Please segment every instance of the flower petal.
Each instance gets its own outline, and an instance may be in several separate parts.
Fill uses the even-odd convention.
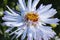
[[[37,35],[36,40],[42,40],[41,36],[38,34]]]
[[[36,32],[36,40],[42,40],[42,33],[41,35],[42,32],[41,31],[37,29]]]
[[[58,12],[56,10],[52,8],[52,9],[49,10],[44,13],[40,14],[41,16],[40,17],[44,18],[48,18],[53,16]]]
[[[32,10],[31,6],[32,8],[32,0],[28,0],[28,8],[30,12]]]
[[[40,14],[45,12],[52,7],[52,4],[49,4],[42,9],[37,11],[39,14],[40,12]]]
[[[25,0],[18,0],[20,5],[23,10],[25,10],[25,8],[24,4],[23,4]]]
[[[27,37],[28,36],[27,40],[33,40],[33,36],[31,28],[29,28],[28,31]]]
[[[44,35],[41,36],[47,35],[45,36],[51,38],[49,37],[53,38],[56,34],[51,28],[52,27],[47,26],[43,26],[39,28],[40,32],[41,30]]]
[[[49,40],[47,36],[45,35],[43,35],[43,39],[45,40]]]
[[[14,33],[18,35],[17,36],[16,38],[17,38],[25,31],[23,30],[19,30],[21,31]]]
[[[33,40],[32,35],[32,33],[29,33],[28,36],[27,40]]]
[[[42,10],[45,6],[46,5],[41,4],[37,10],[37,11]]]
[[[14,16],[13,14],[6,10],[4,13],[5,15],[9,15]]]
[[[18,15],[17,13],[16,13],[11,9],[7,6],[6,7],[10,10],[9,11],[13,13],[11,14]]]
[[[33,4],[32,5],[32,11],[34,11],[35,10],[37,5],[40,0],[34,0]]]
[[[14,22],[15,21],[16,22],[18,20],[11,17],[10,18],[8,17],[2,17],[2,19],[6,21],[10,21]]]
[[[9,35],[13,35],[13,34],[18,32],[24,28],[18,28],[18,29],[9,34]]]
[[[24,25],[24,23],[23,22],[19,23],[15,22],[5,22],[2,24],[8,26],[12,27],[16,27],[19,26],[17,27]]]
[[[40,9],[40,10],[44,8],[46,6],[44,5],[42,3],[38,9]]]
[[[17,36],[15,35],[13,36],[12,36],[11,40],[12,40]]]
[[[44,22],[48,24],[59,24],[56,22],[59,22],[60,20],[57,18],[53,19],[47,19],[41,20]]]
[[[7,11],[6,11],[3,13],[7,16],[12,16],[16,17],[17,16],[21,16],[18,14],[12,14],[11,12]]]
[[[27,27],[25,27],[25,29],[21,38],[21,40],[24,40],[27,34]]]
[[[9,22],[22,22],[22,19],[24,19],[20,16],[14,16],[4,15],[4,17],[2,17],[3,20]]]
[[[12,27],[13,28],[9,28],[4,32],[8,33],[14,28]]]

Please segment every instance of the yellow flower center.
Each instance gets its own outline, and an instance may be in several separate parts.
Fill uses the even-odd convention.
[[[30,20],[30,21],[34,22],[38,21],[38,17],[37,13],[29,12],[31,13],[27,13],[25,16],[26,20]]]

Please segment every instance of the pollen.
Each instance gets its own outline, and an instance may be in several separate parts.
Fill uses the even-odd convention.
[[[26,16],[25,14],[26,20],[30,20],[30,21],[34,22],[38,21],[38,15],[36,13],[30,12],[31,13],[27,13]]]

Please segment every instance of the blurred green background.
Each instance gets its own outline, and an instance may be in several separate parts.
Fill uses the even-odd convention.
[[[2,26],[1,23],[3,23],[3,20],[2,21],[3,13],[4,11],[8,9],[6,7],[7,4],[11,8],[16,10],[19,11],[18,7],[17,7],[17,2],[18,2],[18,0],[0,0],[0,40],[11,40],[11,37],[7,33],[4,33],[4,32],[7,28],[6,26]],[[60,0],[40,0],[40,2],[38,3],[37,8],[40,6],[40,4],[48,5],[47,4],[52,4],[53,6],[51,6],[57,10],[58,13],[54,17],[58,17],[60,19]],[[53,29],[57,33],[56,37],[50,40],[60,40],[59,36],[60,37],[60,22],[59,25],[56,26],[56,25],[52,25]],[[18,39],[14,39],[14,40],[18,40]],[[26,1],[27,1],[27,0]],[[20,38],[19,39],[20,39]]]

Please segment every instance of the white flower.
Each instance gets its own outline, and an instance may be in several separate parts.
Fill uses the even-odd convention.
[[[4,15],[4,17],[2,18],[4,21],[7,21],[2,24],[11,27],[5,31],[9,33],[14,27],[17,27],[17,30],[14,31],[14,32],[11,33],[10,35],[12,35],[15,34],[13,38],[16,36],[17,39],[19,36],[21,36],[21,40],[24,40],[27,35],[27,40],[33,40],[34,39],[34,40],[49,40],[50,38],[53,38],[56,34],[52,29],[51,27],[48,26],[46,26],[46,24],[58,24],[57,22],[59,22],[59,19],[58,18],[50,18],[53,16],[57,13],[56,9],[50,7],[52,6],[52,4],[44,5],[42,3],[38,9],[36,9],[37,4],[38,4],[39,0],[34,0],[32,4],[32,0],[28,0],[27,7],[25,3],[25,0],[18,0],[19,2],[18,4],[20,9],[20,14],[19,14],[14,11],[7,6],[8,9],[10,10],[8,11],[7,10],[4,12],[5,15]],[[21,14],[21,15],[20,15]],[[21,36],[22,35],[22,36]]]

